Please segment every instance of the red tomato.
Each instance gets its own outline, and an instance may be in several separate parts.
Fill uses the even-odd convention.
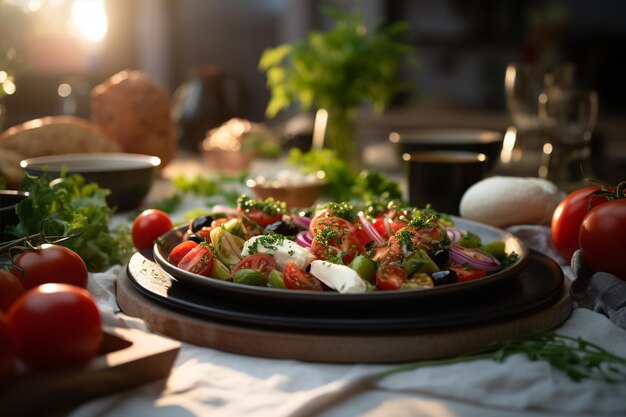
[[[64,284],[44,284],[28,291],[13,304],[8,314],[9,333],[17,356],[26,364],[34,368],[56,368],[81,365],[95,357],[99,352],[103,338],[100,315],[96,304],[88,291],[75,286]]]
[[[195,232],[195,234],[203,239],[207,242],[210,242],[210,234],[213,229],[213,227],[203,227],[203,228]]]
[[[18,267],[12,270],[13,274],[22,279],[22,283],[25,289],[29,289],[47,283],[60,283],[69,284],[85,288],[87,286],[88,272],[85,263],[79,255],[70,249],[59,245],[51,244],[43,244],[35,250],[28,250],[23,252],[14,260],[14,264]]]
[[[337,232],[337,237],[340,237],[346,234],[354,233],[355,229],[354,225],[348,221],[342,218],[331,216],[327,217],[319,215],[313,218],[309,226],[309,231],[313,237],[314,236],[321,231],[329,229]]]
[[[259,208],[255,209],[246,209],[238,208],[237,211],[240,218],[244,216],[251,220],[263,228],[270,224],[282,219],[282,213],[280,212],[273,214],[269,214],[265,212]]]
[[[146,249],[153,245],[154,241],[159,237],[169,231],[172,230],[173,226],[172,222],[167,213],[157,209],[148,209],[139,214],[135,219],[132,226],[132,238],[134,246],[138,250]]]
[[[376,280],[376,285],[379,290],[396,290],[400,288],[401,284],[407,280],[407,274],[404,269],[398,266],[393,265],[389,264],[380,265],[375,274]]]
[[[584,219],[579,232],[579,243],[584,263],[594,272],[608,272],[626,281],[626,262],[624,258],[626,254],[626,198],[617,200],[602,204],[590,210]]]
[[[321,282],[317,278],[313,277],[310,273],[300,270],[294,262],[289,262],[285,267],[283,273],[283,278],[285,285],[288,289],[297,290],[323,291],[323,287]]]
[[[169,255],[168,259],[172,264],[178,265],[183,258],[189,251],[199,245],[196,241],[187,240],[182,242],[173,248]]]
[[[380,235],[383,239],[387,240],[390,236],[386,226],[385,225],[385,221],[383,216],[379,216],[379,217],[372,219],[371,223],[374,228]]]
[[[551,232],[555,247],[564,260],[570,262],[572,255],[578,248],[578,238],[579,230],[584,218],[588,211],[591,198],[594,191],[600,190],[600,186],[590,186],[578,190],[571,193],[558,205],[553,214],[551,224]],[[593,198],[592,207],[608,201],[606,198],[602,197]]]
[[[456,272],[457,276],[457,282],[462,282],[469,281],[485,277],[487,273],[483,270],[478,270],[467,266],[457,265],[451,265],[447,266],[447,268]]]
[[[321,260],[328,260],[332,262],[336,262],[340,260],[344,265],[348,265],[354,258],[358,254],[365,254],[365,250],[357,238],[350,233],[339,238],[335,238],[325,241],[318,236],[314,237],[310,249],[311,253]]]
[[[12,342],[10,338],[8,324],[6,315],[0,312],[0,389],[13,374],[15,369],[15,358],[13,350]]]
[[[200,244],[193,248],[186,254],[184,256],[178,264],[178,267],[186,271],[208,277],[213,269],[214,259],[214,255],[211,249],[205,244]]]
[[[272,271],[279,268],[276,262],[272,256],[268,254],[257,253],[246,257],[243,259],[233,268],[232,273],[236,273],[239,269],[251,269],[256,270],[260,272],[267,278]]]
[[[355,236],[362,246],[364,246],[368,244],[373,241],[373,238],[368,235],[363,226],[360,222],[358,222],[354,224],[355,228],[354,234]]]
[[[391,240],[386,243],[379,246],[375,249],[372,259],[380,264],[385,264],[393,262],[398,261],[402,258],[403,254],[401,247],[397,240]]]
[[[13,303],[25,290],[24,286],[18,277],[4,269],[0,269],[0,312],[6,312]]]

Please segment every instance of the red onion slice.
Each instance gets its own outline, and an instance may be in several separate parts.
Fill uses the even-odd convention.
[[[478,249],[466,248],[453,243],[450,248],[449,255],[449,259],[454,262],[461,264],[466,263],[473,268],[483,270],[490,272],[495,271],[501,268],[500,262],[490,254]]]
[[[369,221],[366,216],[361,210],[357,214],[363,226],[363,228],[367,235],[377,243],[381,244],[385,242],[384,238],[382,237]]]
[[[313,240],[313,238],[309,232],[308,231],[302,231],[297,234],[295,240],[296,243],[305,248],[310,248]]]
[[[223,213],[229,216],[233,216],[236,217],[237,215],[237,210],[231,207],[226,206],[222,205],[214,205],[212,209],[212,213]]]
[[[450,239],[451,243],[457,243],[462,237],[464,233],[462,230],[454,227],[447,227],[446,229],[447,237]]]
[[[312,220],[307,217],[303,216],[298,216],[295,215],[291,216],[291,221],[298,227],[303,230],[308,230],[310,225],[311,221]]]

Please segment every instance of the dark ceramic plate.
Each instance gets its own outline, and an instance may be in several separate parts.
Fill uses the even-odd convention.
[[[260,296],[255,299],[247,297],[223,297],[223,291],[197,291],[195,287],[179,282],[151,260],[138,253],[133,256],[127,268],[127,275],[132,285],[145,296],[169,308],[200,318],[230,324],[274,329],[346,334],[368,332],[380,333],[421,330],[487,322],[528,312],[549,302],[562,292],[564,277],[561,269],[556,263],[546,256],[533,252],[524,267],[508,279],[492,285],[488,290],[454,294],[445,298],[424,298],[416,302],[409,297],[382,300],[376,304],[355,302],[356,298],[346,298],[343,303],[321,303],[317,300],[304,299],[293,302],[287,297],[279,303]]]
[[[181,242],[186,226],[170,232],[163,237],[163,245],[157,244],[153,247],[154,258],[161,268],[181,283],[190,285],[214,293],[218,293],[226,297],[251,297],[257,302],[267,301],[284,302],[322,302],[325,306],[330,303],[343,303],[347,301],[369,303],[373,302],[410,300],[415,301],[452,295],[487,287],[511,276],[521,269],[527,261],[529,254],[528,249],[523,242],[513,235],[493,227],[462,219],[453,217],[456,227],[469,230],[479,235],[484,243],[500,240],[504,240],[506,253],[514,251],[519,255],[519,259],[507,269],[491,274],[481,279],[435,287],[431,289],[419,290],[378,291],[355,294],[342,294],[332,291],[317,292],[309,291],[299,291],[243,285],[206,277],[183,270],[168,262],[169,250]]]

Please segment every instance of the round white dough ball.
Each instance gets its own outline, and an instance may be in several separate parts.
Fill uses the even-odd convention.
[[[459,210],[461,217],[502,228],[512,225],[521,224],[549,224],[554,210],[563,197],[562,193],[552,182],[538,178],[528,178],[495,176],[487,178],[476,183],[466,190],[461,200]]]

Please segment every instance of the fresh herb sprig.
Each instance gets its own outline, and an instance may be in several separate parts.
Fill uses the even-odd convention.
[[[133,247],[128,226],[122,226],[110,231],[109,224],[115,211],[106,204],[106,197],[110,191],[101,188],[95,183],[86,184],[84,179],[80,174],[67,175],[63,173],[60,179],[51,182],[48,174],[44,173],[41,177],[26,175],[21,180],[20,189],[29,193],[29,197],[18,203],[16,210],[19,220],[17,225],[7,228],[7,232],[19,238],[40,234],[47,236],[75,236],[59,243],[78,253],[85,262],[89,271],[101,271],[115,264],[124,264],[132,253]]]
[[[323,190],[323,195],[335,201],[347,201],[356,200],[360,201],[379,200],[383,199],[387,201],[403,198],[399,183],[386,177],[378,171],[372,170],[364,170],[360,172],[356,172],[351,169],[347,162],[342,160],[331,149],[311,149],[305,153],[295,147],[290,151],[287,161],[290,165],[297,166],[305,173],[316,173],[321,170],[325,173],[324,179],[326,184]]]
[[[523,339],[517,340],[507,340],[491,346],[485,351],[445,359],[416,362],[393,368],[382,372],[377,375],[378,379],[401,372],[414,370],[425,367],[446,365],[484,359],[490,359],[498,362],[502,362],[511,355],[522,354],[532,361],[544,360],[567,375],[573,382],[579,382],[586,379],[599,380],[609,383],[615,383],[626,382],[626,359],[611,353],[599,346],[583,339],[558,334],[554,332],[539,332]]]

